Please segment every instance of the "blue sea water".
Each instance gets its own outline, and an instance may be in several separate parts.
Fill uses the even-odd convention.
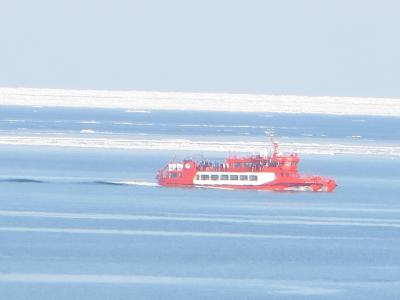
[[[400,172],[400,159],[393,157],[342,155],[302,155],[301,171],[335,178],[339,187],[332,193],[311,193],[239,191],[190,188],[183,189],[163,188],[156,185],[155,172],[174,156],[183,157],[197,154],[189,151],[126,150],[2,145],[0,151],[0,296],[5,299],[322,299],[396,299],[400,291]],[[174,112],[128,112],[116,110],[15,107],[4,107],[0,112],[0,135],[19,135],[38,136],[53,134],[72,136],[87,136],[81,130],[94,130],[89,136],[134,137],[141,134],[151,137],[208,137],[213,139],[242,136],[248,140],[263,138],[265,129],[290,138],[337,140],[347,143],[354,140],[378,143],[398,143],[400,134],[392,128],[400,124],[399,118],[383,118],[363,116],[331,116],[279,115],[198,112],[194,114]],[[202,153],[213,159],[222,159],[225,153]]]
[[[112,136],[164,136],[220,138],[232,137],[244,139],[248,136],[250,140],[265,138],[265,131],[276,134],[281,138],[317,138],[325,140],[340,139],[345,141],[360,140],[379,143],[400,141],[400,131],[395,129],[400,127],[400,117],[319,115],[305,114],[277,114],[226,112],[155,111],[140,111],[116,109],[23,107],[4,106],[0,111],[0,133],[21,135],[32,134],[80,134],[82,130],[91,130],[95,135]]]

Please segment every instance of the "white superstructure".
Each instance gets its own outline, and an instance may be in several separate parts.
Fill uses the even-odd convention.
[[[275,173],[269,172],[261,172],[257,173],[251,172],[214,172],[200,171],[202,172],[197,172],[192,182],[196,185],[236,185],[234,186],[246,185],[253,186],[260,185],[274,181],[276,177]]]

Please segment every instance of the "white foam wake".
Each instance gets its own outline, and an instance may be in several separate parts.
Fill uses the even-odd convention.
[[[133,181],[129,180],[131,181],[112,181],[111,183],[124,185],[128,185],[145,186],[157,186],[159,185],[155,182],[137,181]]]
[[[258,153],[265,150],[265,143],[261,142],[235,141],[205,141],[182,139],[127,139],[78,137],[52,136],[0,136],[0,145],[20,145],[43,146],[77,147],[98,148],[129,149],[152,150],[167,150],[200,151],[237,152]],[[280,143],[281,149],[285,152],[293,152],[305,154],[322,154],[326,155],[343,154],[372,155],[393,156],[400,157],[400,146],[389,146],[373,145],[369,144],[361,145],[329,143],[325,144],[319,143]]]
[[[234,94],[214,93],[199,93],[136,91],[114,91],[80,90],[44,89],[16,88],[0,88],[0,105],[58,106],[75,107],[123,108],[128,112],[147,112],[151,110],[195,110],[222,111],[253,112],[294,113],[313,113],[347,115],[367,115],[400,116],[400,99],[376,98],[339,97],[317,97],[286,95]]]

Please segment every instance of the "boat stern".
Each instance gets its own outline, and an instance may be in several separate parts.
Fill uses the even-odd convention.
[[[314,177],[312,181],[314,182],[310,185],[312,190],[312,191],[319,192],[331,192],[335,189],[337,185],[335,180],[327,178],[315,177]]]

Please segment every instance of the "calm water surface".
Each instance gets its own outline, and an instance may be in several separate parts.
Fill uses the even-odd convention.
[[[3,299],[270,299],[386,299],[395,299],[400,292],[400,188],[400,159],[371,156],[302,156],[301,169],[303,173],[324,175],[336,178],[339,186],[334,193],[306,193],[238,191],[193,188],[177,189],[157,187],[154,172],[174,156],[181,158],[199,153],[173,151],[137,151],[21,146],[0,146],[0,292]],[[251,137],[262,137],[264,128],[255,127],[290,127],[285,134],[294,136],[309,132],[314,136],[325,134],[345,141],[355,135],[380,141],[396,141],[399,133],[386,130],[400,120],[362,117],[332,117],[309,119],[299,116],[231,115],[206,113],[187,119],[181,114],[155,112],[133,113],[102,110],[73,110],[33,108],[8,108],[7,112],[1,111],[1,134],[18,134],[23,131],[28,135],[53,133],[78,134],[84,128],[127,135],[139,133],[169,135],[231,136],[246,132]],[[117,119],[122,122],[140,122],[156,123],[139,127],[114,124]],[[212,159],[223,159],[224,153],[200,153]],[[233,131],[219,133],[220,125],[228,126]],[[166,124],[167,131],[161,133],[160,124]],[[204,123],[215,127],[178,125],[200,125]],[[384,128],[384,134],[379,133],[378,125]],[[254,127],[234,127],[245,124]]]

